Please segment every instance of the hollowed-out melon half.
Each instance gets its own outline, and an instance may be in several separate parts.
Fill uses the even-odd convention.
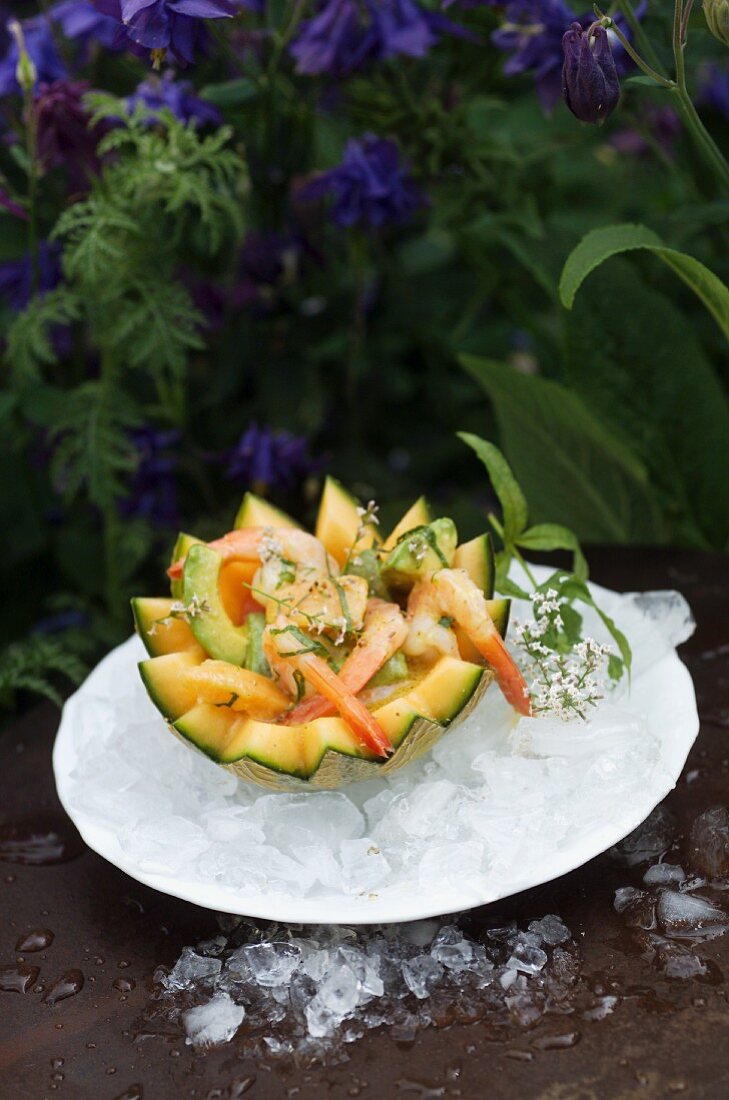
[[[185,673],[203,662],[196,653],[187,652],[150,658],[140,663],[140,672],[153,701],[178,737],[239,777],[271,789],[334,789],[350,783],[390,773],[426,752],[454,722],[461,720],[476,704],[491,682],[492,673],[477,665],[451,657],[442,657],[422,678],[401,695],[372,711],[396,749],[386,762],[374,757],[340,717],[326,717],[300,726],[285,726],[255,720],[227,706],[200,701],[200,669],[195,681]]]

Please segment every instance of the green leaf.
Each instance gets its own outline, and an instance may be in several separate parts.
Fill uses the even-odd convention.
[[[647,249],[659,257],[702,301],[724,333],[729,339],[729,288],[710,270],[693,257],[668,247],[653,231],[642,225],[628,223],[593,230],[584,237],[567,259],[560,279],[559,290],[562,303],[567,309],[571,309],[578,289],[589,274],[607,259],[619,253],[639,249]]]
[[[495,492],[501,504],[503,512],[504,540],[506,545],[511,545],[526,527],[528,520],[528,509],[525,497],[505,457],[495,445],[472,434],[459,432],[458,437],[474,450],[487,469]]]
[[[573,571],[579,579],[586,580],[589,574],[587,563],[576,535],[568,528],[559,524],[547,523],[533,526],[521,534],[517,540],[517,545],[523,548],[546,551],[561,549],[573,551]]]
[[[562,523],[574,529],[578,539],[608,542],[661,541],[664,532],[651,493],[644,464],[592,414],[576,394],[556,382],[521,374],[502,363],[465,355],[461,361],[470,374],[483,386],[493,403],[506,453],[526,496],[531,513],[537,521]]]
[[[655,90],[665,91],[669,90],[663,85],[659,83],[649,76],[641,74],[642,75],[631,76],[623,81],[623,86],[634,85],[646,86]]]
[[[670,537],[677,541],[723,548],[729,535],[729,509],[726,491],[726,471],[729,467],[729,403],[721,383],[704,354],[691,325],[676,309],[674,303],[653,287],[647,286],[638,269],[623,258],[618,257],[593,275],[566,319],[564,382],[583,400],[597,419],[644,462],[662,509],[671,524]]]
[[[248,102],[256,97],[258,93],[255,85],[249,78],[240,78],[216,84],[205,85],[200,91],[200,97],[213,104],[223,109],[236,107]]]
[[[589,589],[585,583],[565,573],[560,585],[561,593],[571,599],[578,599],[594,609],[609,632],[616,644],[626,668],[630,672],[632,661],[632,650],[626,637],[612,618],[605,612],[600,607],[595,601]]]

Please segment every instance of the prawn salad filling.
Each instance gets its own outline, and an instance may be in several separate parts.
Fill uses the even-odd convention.
[[[243,778],[274,788],[302,784],[331,788],[394,769],[428,750],[447,727],[469,712],[493,680],[519,714],[531,713],[525,679],[504,644],[511,601],[493,598],[494,554],[489,534],[459,545],[455,526],[449,518],[431,519],[424,500],[417,501],[387,537],[380,535],[376,506],[361,507],[334,479],[327,479],[314,534],[305,531],[263,501],[247,493],[233,529],[208,544],[188,535],[179,536],[170,567],[171,597],[132,600],[136,628],[150,656],[139,667],[150,697],[177,735]]]

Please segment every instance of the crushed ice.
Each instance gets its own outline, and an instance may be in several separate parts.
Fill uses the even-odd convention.
[[[682,865],[661,858],[674,846],[676,828],[674,819],[665,807],[659,806],[644,823],[613,850],[612,855],[629,866],[650,863],[642,876],[643,889],[629,884],[616,889],[613,905],[633,935],[645,958],[655,963],[669,979],[707,978],[711,966],[694,952],[703,942],[729,933],[729,917],[724,900],[729,881],[729,810],[721,806],[709,808],[696,818],[691,828],[689,858],[691,867],[699,873],[690,875]]]
[[[140,643],[132,640],[128,644],[128,675],[121,675],[118,665],[80,700],[74,737],[79,753],[69,792],[74,808],[114,831],[124,857],[144,872],[184,878],[188,884],[217,885],[235,895],[345,901],[347,912],[360,914],[380,898],[411,902],[414,909],[431,903],[435,883],[443,910],[454,895],[460,905],[494,896],[541,874],[544,864],[613,820],[615,807],[639,804],[647,789],[665,790],[669,783],[658,751],[665,716],[650,723],[645,716],[653,701],[641,693],[641,669],[690,634],[692,620],[686,602],[674,592],[619,596],[608,593],[600,598],[631,639],[634,649],[634,691],[628,696],[622,688],[593,711],[588,722],[516,718],[495,688],[462,725],[444,737],[429,756],[386,779],[361,783],[338,792],[269,793],[243,783],[173,739],[147,697],[134,667]],[[604,642],[604,630],[588,608],[584,629]],[[716,827],[719,860],[724,828]]]
[[[557,915],[550,914],[520,929],[515,922],[485,930],[481,941],[470,937],[453,918],[383,926],[273,925],[263,928],[244,918],[219,917],[226,934],[184,951],[170,972],[158,971],[158,990],[148,1018],[178,1025],[192,1045],[204,1047],[229,1041],[237,1031],[248,1053],[295,1054],[316,1059],[346,1057],[342,1044],[352,1043],[371,1029],[385,1027],[392,1039],[410,1042],[420,1029],[489,1017],[492,1023],[530,1027],[549,1012],[564,1011],[581,971],[578,950],[567,927]],[[617,998],[602,998],[592,1002],[585,1018],[597,1019],[613,1010]]]

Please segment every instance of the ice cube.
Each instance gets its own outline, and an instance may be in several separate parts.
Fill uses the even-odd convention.
[[[678,979],[689,979],[706,975],[708,970],[706,964],[699,958],[691,954],[676,954],[668,957],[663,970],[666,977]]]
[[[543,717],[522,718],[511,735],[515,751],[525,756],[546,757],[566,757],[570,759],[579,759],[609,750],[614,751],[627,748],[640,737],[644,724],[642,718],[607,702],[591,713],[586,721],[565,721],[557,718]]]
[[[435,919],[425,919],[423,920],[403,923],[398,926],[398,930],[402,938],[407,942],[419,947],[430,945],[440,926],[439,921]]]
[[[267,988],[277,987],[287,983],[298,966],[301,953],[298,947],[291,943],[276,942],[264,943],[246,945],[242,950],[247,965],[253,978],[258,985]]]
[[[347,894],[363,894],[375,891],[385,884],[391,873],[391,867],[377,843],[368,836],[356,839],[343,840],[339,846],[343,888]]]
[[[451,925],[447,925],[437,934],[432,944],[430,954],[437,961],[450,970],[458,972],[467,968],[473,957],[473,949],[471,943],[466,940],[460,930]]]
[[[141,869],[159,874],[174,874],[182,870],[192,870],[198,858],[210,848],[210,841],[203,829],[189,820],[178,816],[159,816],[139,820],[119,833],[119,842],[128,857],[136,863]]]
[[[598,998],[597,1003],[590,1009],[586,1010],[583,1014],[584,1018],[590,1020],[602,1020],[613,1012],[618,1002],[618,998],[613,995],[605,995]]]
[[[356,1008],[359,998],[359,985],[353,972],[348,966],[340,966],[328,974],[320,984],[314,997],[304,1010],[309,1032],[314,1037],[323,1037],[335,1030],[348,1015]]]
[[[180,990],[201,982],[211,981],[220,973],[222,966],[220,959],[207,957],[198,953],[189,947],[185,947],[176,963],[165,979],[163,983],[169,991]]]
[[[521,971],[528,974],[535,974],[542,970],[546,963],[548,958],[547,954],[540,948],[521,943],[514,946],[513,954],[507,962],[507,967]]]
[[[182,1018],[188,1044],[204,1047],[227,1042],[234,1036],[245,1016],[244,1006],[235,1003],[227,993],[219,992],[208,1002],[194,1007],[183,1013]]]
[[[646,896],[645,892],[634,887],[627,886],[618,888],[615,893],[613,906],[616,912],[621,913],[623,912]]]
[[[659,863],[649,868],[645,873],[643,877],[643,882],[647,885],[666,885],[683,882],[686,877],[685,873],[682,867],[678,865],[665,863]]]
[[[675,817],[665,806],[661,805],[656,808],[643,823],[610,852],[612,856],[629,865],[634,865],[662,855],[671,845],[675,832]]]
[[[440,962],[430,955],[422,955],[403,961],[402,966],[402,973],[408,989],[419,999],[424,999],[432,995],[441,980],[444,973],[444,969]]]
[[[528,927],[529,931],[541,937],[542,942],[550,946],[554,946],[565,942],[570,939],[571,933],[559,916],[552,914],[548,914],[539,920],[531,922]]]
[[[694,939],[711,938],[722,934],[728,929],[727,917],[723,910],[715,906],[708,900],[699,896],[691,895],[674,890],[666,889],[661,894],[658,902],[657,915],[666,935],[681,938],[690,938]]]
[[[699,871],[712,879],[729,878],[729,810],[724,806],[716,806],[708,809],[696,818],[692,826],[691,837],[693,847],[692,862]]]

